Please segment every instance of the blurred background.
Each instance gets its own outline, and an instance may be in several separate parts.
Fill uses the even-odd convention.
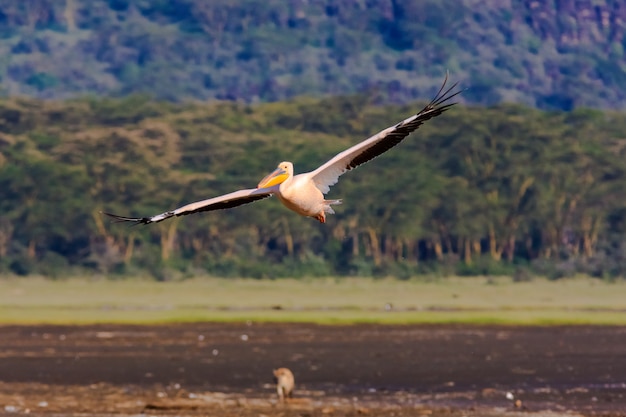
[[[626,272],[626,175],[626,62],[624,57],[626,6],[619,0],[555,1],[507,0],[295,0],[287,1],[121,0],[0,0],[0,274],[24,276],[147,276],[159,280],[175,280],[202,274],[227,277],[390,276],[406,279],[416,275],[509,275],[522,282],[537,274],[556,279],[581,273],[612,281]],[[233,210],[196,215],[146,227],[130,228],[103,220],[100,211],[142,216],[156,214],[188,202],[254,185],[281,160],[293,160],[298,172],[315,168],[333,155],[418,111],[437,91],[446,74],[464,90],[459,105],[410,136],[401,146],[341,179],[328,196],[345,200],[325,226],[293,214],[272,200]]]
[[[375,91],[384,102],[405,102],[426,97],[441,82],[442,74],[448,70],[469,89],[463,96],[468,103],[487,105],[516,101],[536,108],[570,110],[576,107],[623,108],[625,99],[624,34],[626,7],[618,0],[559,1],[405,0],[332,1],[326,0],[252,1],[146,0],[4,0],[0,2],[1,70],[3,94],[61,99],[79,95],[114,96],[142,93],[171,101],[223,99],[250,102],[278,101],[301,95],[338,95]]]

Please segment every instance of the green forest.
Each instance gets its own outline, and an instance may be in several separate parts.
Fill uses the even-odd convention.
[[[580,109],[568,112],[539,110],[517,105],[500,105],[487,108],[460,104],[423,126],[386,154],[343,176],[327,196],[345,201],[323,225],[290,212],[275,197],[231,210],[196,214],[136,228],[111,222],[100,211],[142,216],[157,214],[182,204],[253,186],[282,160],[293,160],[297,172],[310,171],[340,151],[417,112],[425,103],[377,106],[368,95],[293,99],[271,103],[174,103],[134,94],[125,98],[82,98],[53,102],[19,97],[0,100],[0,271],[19,275],[40,274],[56,277],[87,273],[120,276],[146,273],[161,281],[203,274],[263,278],[342,275],[409,277],[418,274],[511,274],[523,281],[535,273],[556,278],[582,273],[609,279],[626,274],[626,207],[623,196],[626,189],[626,113]]]
[[[167,100],[237,100],[249,103],[277,101],[304,95],[320,97],[375,92],[380,103],[401,104],[425,98],[447,69],[468,89],[462,98],[466,103],[488,105],[513,102],[539,108],[568,110],[580,107],[624,109],[626,101],[626,10],[622,0],[564,1],[513,0],[507,1],[453,0],[266,0],[0,0],[0,95],[61,99],[77,97],[87,94],[121,97],[138,92]]]
[[[506,274],[523,281],[536,274],[556,278],[582,273],[608,279],[626,275],[626,205],[624,201],[626,157],[626,9],[619,0],[569,1],[361,0],[240,0],[0,0],[0,274],[63,276],[89,274],[112,276],[149,275],[160,281],[202,275],[274,278],[289,276],[385,276]],[[395,149],[343,177],[328,196],[345,201],[323,225],[290,212],[273,198],[232,210],[204,213],[137,228],[113,223],[100,212],[147,217],[187,203],[255,185],[282,160],[294,161],[296,173],[311,170],[346,148],[417,112],[436,91],[446,71],[463,89],[457,106],[419,129]]]

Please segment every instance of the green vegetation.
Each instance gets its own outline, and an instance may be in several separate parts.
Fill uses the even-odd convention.
[[[273,198],[229,211],[203,213],[144,227],[110,223],[99,211],[141,216],[155,214],[197,200],[254,185],[281,160],[294,160],[297,172],[313,169],[336,153],[415,112],[420,106],[371,106],[363,96],[296,100],[260,105],[220,104],[169,104],[133,95],[124,99],[82,99],[62,103],[20,99],[0,100],[0,272],[22,275],[41,274],[55,278],[71,275],[98,274],[119,277],[148,273],[158,280],[182,279],[205,274],[224,277],[393,276],[405,279],[417,274],[460,275],[514,275],[520,282],[535,274],[555,279],[581,273],[607,279],[622,277],[626,271],[626,208],[622,194],[626,187],[626,114],[583,110],[569,112],[544,112],[510,105],[491,108],[457,107],[423,126],[400,145],[364,167],[345,175],[329,196],[345,200],[325,226],[294,214]]]
[[[58,282],[40,279],[16,279],[0,281],[0,323],[50,323],[75,324],[101,322],[141,323],[207,321],[246,321],[313,322],[326,324],[367,322],[384,323],[442,323],[563,324],[626,324],[626,300],[623,296],[626,282],[609,283],[579,278],[555,282],[541,279],[517,284],[510,278],[487,278],[481,277],[399,281],[395,280],[347,279],[284,280],[200,279],[178,282],[156,283],[151,281],[69,280]]]
[[[165,100],[206,99],[239,100],[249,102],[282,100],[301,95],[332,95],[374,91],[379,102],[407,102],[430,94],[447,68],[469,89],[464,97],[469,103],[488,104],[515,102],[542,108],[570,109],[581,107],[623,108],[626,97],[626,63],[623,23],[626,13],[621,0],[568,1],[548,2],[525,0],[478,2],[471,0],[370,0],[285,2],[281,0],[170,0],[0,0],[0,77],[4,94],[56,98],[88,94],[121,96],[143,92]]]

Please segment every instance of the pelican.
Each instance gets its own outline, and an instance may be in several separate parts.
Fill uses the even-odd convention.
[[[416,114],[341,152],[313,171],[294,175],[293,163],[285,161],[280,163],[277,168],[258,183],[257,188],[240,190],[216,197],[191,203],[170,211],[148,217],[126,217],[104,212],[104,214],[120,222],[132,222],[136,224],[147,224],[159,222],[175,216],[181,216],[199,212],[228,209],[276,195],[285,206],[299,214],[316,219],[321,223],[326,223],[326,214],[334,214],[332,206],[343,203],[338,199],[328,200],[323,196],[329,192],[331,186],[337,183],[339,176],[375,158],[396,145],[425,122],[440,115],[454,104],[448,101],[462,91],[452,92],[457,83],[444,91],[447,80],[447,74],[443,84],[432,101]]]

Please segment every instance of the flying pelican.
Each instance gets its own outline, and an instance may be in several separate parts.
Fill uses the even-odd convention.
[[[275,170],[260,181],[257,188],[240,190],[220,196],[188,204],[174,210],[148,217],[126,217],[108,213],[102,213],[120,222],[132,222],[136,224],[147,224],[159,222],[175,216],[181,216],[199,212],[232,208],[266,198],[275,194],[286,207],[304,216],[315,218],[321,223],[325,223],[327,213],[333,214],[332,205],[341,204],[342,200],[326,200],[323,195],[328,193],[331,186],[337,183],[339,176],[380,155],[399,143],[426,121],[438,116],[455,104],[448,101],[462,91],[452,92],[457,83],[444,91],[447,80],[447,74],[443,84],[432,101],[416,114],[397,124],[386,129],[338,154],[315,170],[295,176],[292,162],[281,162]]]

